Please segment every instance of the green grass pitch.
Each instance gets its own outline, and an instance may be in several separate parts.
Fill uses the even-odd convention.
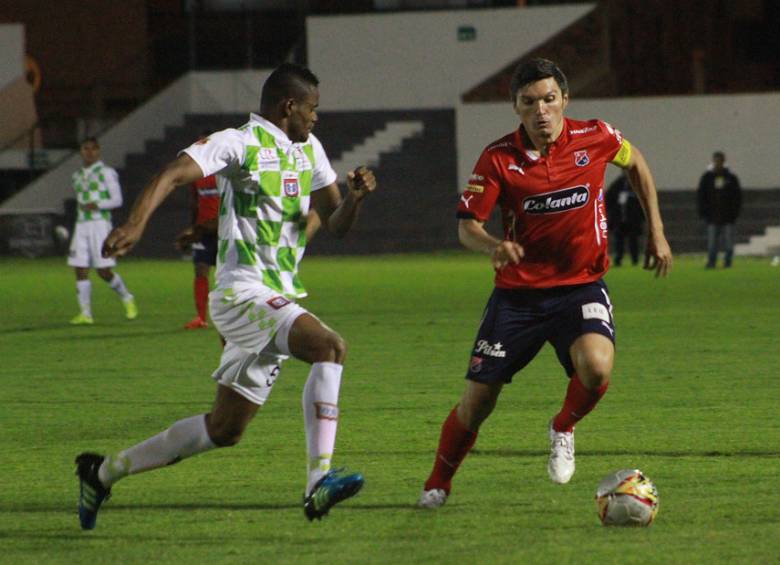
[[[145,439],[180,418],[209,410],[215,386],[209,377],[221,352],[215,331],[186,332],[180,327],[193,316],[191,263],[124,259],[118,269],[138,299],[140,318],[127,323],[115,294],[93,274],[94,327],[71,327],[66,323],[77,310],[72,270],[62,260],[0,260],[0,545],[0,563],[316,562],[605,563],[777,562],[780,557],[780,424],[780,271],[765,260],[737,260],[732,270],[704,271],[702,258],[679,258],[669,279],[658,280],[637,268],[612,269],[607,278],[615,308],[619,345],[611,388],[602,403],[577,429],[577,472],[569,485],[553,485],[547,477],[547,422],[560,406],[567,382],[549,346],[506,390],[459,473],[447,506],[433,512],[413,508],[431,465],[441,423],[461,393],[470,346],[492,284],[488,259],[466,253],[355,258],[306,258],[301,272],[311,296],[302,303],[343,335],[351,345],[341,392],[342,413],[335,462],[365,473],[366,485],[357,497],[334,508],[323,522],[307,523],[300,507],[306,467],[300,396],[308,368],[297,360],[286,363],[272,395],[237,447],[204,454],[171,467],[129,478],[117,484],[92,533],[79,531],[73,457],[82,450],[114,452]],[[606,529],[598,523],[593,497],[597,483],[607,472],[637,466],[656,482],[662,499],[657,522],[649,529]]]

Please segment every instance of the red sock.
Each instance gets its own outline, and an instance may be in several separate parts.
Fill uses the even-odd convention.
[[[209,284],[208,277],[196,276],[194,280],[194,293],[196,309],[199,317],[205,322],[207,314],[207,308],[209,288]]]
[[[605,383],[595,390],[588,390],[577,375],[573,374],[570,380],[562,409],[553,419],[553,430],[560,432],[571,432],[575,424],[587,415],[596,405],[606,392],[609,382]]]
[[[451,412],[443,424],[434,466],[430,476],[424,486],[425,490],[435,489],[443,489],[449,494],[451,487],[451,481],[459,466],[474,444],[478,434],[465,428],[457,418],[457,405]]]

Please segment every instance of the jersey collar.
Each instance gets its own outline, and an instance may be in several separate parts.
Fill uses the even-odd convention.
[[[105,166],[104,165],[102,161],[103,160],[99,160],[89,166],[83,166],[82,164],[82,171],[85,173],[91,172],[99,167]]]
[[[539,160],[542,156],[533,146],[524,144],[524,126],[521,124],[515,132],[513,141],[515,145],[525,158],[532,162]],[[550,149],[558,148],[566,144],[569,139],[569,130],[571,126],[568,118],[563,117],[563,128],[561,133],[552,145]]]
[[[292,140],[290,140],[286,133],[277,126],[268,120],[254,113],[250,113],[250,121],[258,123],[260,126],[273,136],[280,146],[286,149],[295,144]]]

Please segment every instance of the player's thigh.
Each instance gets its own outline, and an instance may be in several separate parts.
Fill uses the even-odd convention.
[[[601,280],[574,288],[560,301],[553,321],[553,331],[549,340],[555,349],[558,359],[568,376],[578,373],[581,377],[586,378],[595,373],[603,374],[606,368],[611,371],[616,332],[613,317],[613,309],[606,285]]]
[[[521,290],[494,289],[485,309],[472,350],[466,378],[473,381],[486,384],[511,383],[514,374],[521,370],[536,356],[546,340],[546,334],[544,317],[539,314],[535,302],[535,293]]]
[[[277,292],[262,285],[243,283],[238,283],[229,288],[216,288],[209,295],[210,314],[215,327],[227,342],[235,344],[247,352],[260,353],[269,348],[274,354],[291,355],[287,345],[288,337],[291,327],[297,318],[307,312],[304,308],[285,298]]]
[[[97,269],[106,269],[116,266],[116,260],[113,258],[106,258],[102,256],[102,247],[105,240],[111,232],[112,226],[110,222],[105,220],[87,222],[89,226],[88,246],[91,266]]]
[[[208,434],[214,443],[220,446],[229,446],[238,443],[244,431],[255,415],[260,405],[255,403],[232,388],[221,383],[217,388],[217,394],[213,407],[206,420]]]
[[[68,257],[67,264],[76,268],[87,269],[91,266],[90,259],[88,229],[84,223],[77,223],[71,240]]]

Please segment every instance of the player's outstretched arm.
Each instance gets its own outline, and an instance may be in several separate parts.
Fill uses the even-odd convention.
[[[338,237],[343,237],[356,222],[362,202],[368,195],[376,190],[377,184],[373,172],[365,167],[360,167],[347,174],[347,194],[342,198],[336,182],[312,193],[312,204],[318,215],[322,225],[326,227],[329,232]]]
[[[126,255],[140,239],[149,219],[154,211],[171,192],[178,186],[193,182],[203,176],[201,169],[193,159],[186,154],[182,154],[178,158],[167,165],[146,187],[134,203],[127,221],[122,225],[113,230],[106,239],[103,245],[102,253],[104,257],[113,257]]]
[[[523,247],[514,241],[497,239],[488,233],[484,228],[484,223],[474,219],[459,219],[458,232],[460,242],[467,248],[474,251],[491,255],[492,262],[495,269],[501,269],[510,263],[518,264],[524,255]]]
[[[654,270],[656,276],[666,276],[672,266],[672,252],[665,236],[658,201],[656,186],[648,165],[642,154],[636,147],[632,147],[629,162],[625,168],[632,188],[637,195],[644,211],[648,222],[648,236],[644,268]]]

